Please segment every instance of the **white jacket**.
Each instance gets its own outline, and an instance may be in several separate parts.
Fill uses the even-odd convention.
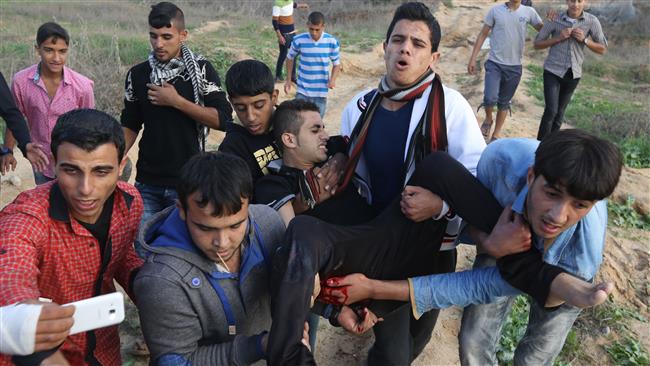
[[[457,91],[443,85],[448,146],[447,151],[449,155],[461,163],[476,177],[477,165],[481,155],[486,146],[475,116],[471,107],[465,98]],[[350,137],[362,112],[358,106],[359,99],[363,98],[372,89],[368,89],[358,94],[348,103],[343,112],[341,126],[341,135]],[[412,135],[426,108],[431,88],[428,88],[421,97],[415,100],[409,125],[408,139],[404,153],[404,159],[407,158],[409,147],[412,142]],[[370,203],[372,202],[371,185],[370,178],[363,154],[362,154],[356,167],[354,181],[360,193]],[[453,242],[460,229],[461,221],[457,218],[448,222],[447,233],[441,250],[453,249]],[[411,161],[408,165],[408,169],[403,183],[404,187],[415,170],[415,162]],[[448,210],[448,205],[444,203],[443,211],[439,217],[445,214]]]
[[[445,113],[447,130],[448,154],[461,163],[475,176],[477,164],[482,153],[486,146],[473,111],[466,99],[457,91],[443,85],[445,104]],[[364,96],[372,89],[368,89],[358,94],[348,103],[343,112],[341,126],[341,135],[350,136],[361,114],[357,101]],[[415,100],[409,126],[408,139],[404,153],[404,159],[406,159],[409,146],[412,142],[412,135],[425,110],[431,89],[429,87],[421,97]],[[372,201],[370,187],[370,180],[363,153],[355,169],[356,176],[355,181],[362,195],[370,202]],[[415,168],[415,163],[410,161],[409,166],[403,185],[409,180]]]

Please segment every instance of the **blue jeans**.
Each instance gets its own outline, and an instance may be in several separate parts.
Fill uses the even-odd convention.
[[[326,97],[314,97],[306,96],[300,93],[296,93],[295,99],[308,101],[314,103],[318,108],[319,109],[321,118],[323,118],[326,111],[327,101]]]
[[[469,306],[464,309],[459,336],[459,348],[461,365],[497,365],[496,353],[502,329],[515,299],[514,297],[501,297],[494,303]],[[580,309],[569,305],[564,305],[553,311],[548,311],[538,306],[536,302],[531,302],[528,325],[525,334],[517,346],[513,360],[515,365],[553,365],[553,361],[561,351],[566,338],[575,320],[580,313]],[[473,268],[478,268],[496,265],[496,260],[486,255],[478,255]]]
[[[485,70],[484,95],[483,106],[490,107],[497,106],[499,110],[506,110],[510,109],[510,102],[515,93],[521,78],[522,72],[522,65],[512,66],[499,64],[489,60],[484,64]]]
[[[155,214],[172,205],[174,205],[178,197],[176,190],[166,187],[162,187],[145,184],[139,182],[135,182],[135,186],[142,197],[144,205],[144,210],[140,225],[141,228],[145,222]],[[146,258],[146,252],[139,241],[137,239],[134,244],[137,254],[142,258]]]

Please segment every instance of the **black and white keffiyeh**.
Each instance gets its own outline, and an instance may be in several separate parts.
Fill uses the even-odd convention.
[[[150,82],[156,85],[162,85],[163,81],[168,82],[179,76],[185,78],[189,77],[193,87],[194,103],[204,106],[204,96],[215,91],[221,91],[220,87],[214,83],[207,80],[205,66],[201,67],[198,62],[206,59],[201,55],[193,53],[184,43],[181,47],[181,57],[172,59],[165,63],[160,62],[155,56],[153,51],[149,54],[148,61],[151,67]],[[201,151],[205,151],[206,138],[210,128],[198,123],[197,127]]]

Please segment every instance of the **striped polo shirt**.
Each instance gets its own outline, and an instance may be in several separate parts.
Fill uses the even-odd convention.
[[[561,78],[562,78],[570,67],[574,78],[580,78],[582,74],[582,66],[584,59],[584,52],[585,44],[577,41],[575,38],[571,37],[550,47],[548,55],[544,63],[544,69]],[[593,41],[607,46],[607,41],[599,21],[594,15],[583,11],[582,15],[576,19],[570,18],[565,11],[558,19],[551,21],[547,21],[536,37],[536,41],[542,41],[552,37],[556,37],[564,28],[580,28],[584,33],[586,38],[591,38]]]
[[[328,92],[329,70],[330,60],[333,65],[340,65],[340,57],[339,53],[340,45],[337,39],[331,35],[324,32],[318,41],[314,41],[311,37],[309,33],[303,33],[298,35],[294,38],[287,56],[287,58],[293,60],[298,55],[300,55],[297,83],[297,92],[306,96],[315,97],[326,97]]]

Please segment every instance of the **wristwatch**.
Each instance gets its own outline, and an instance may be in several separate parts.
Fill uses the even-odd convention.
[[[13,154],[13,152],[11,148],[5,147],[0,147],[0,156],[3,156],[9,154]]]

